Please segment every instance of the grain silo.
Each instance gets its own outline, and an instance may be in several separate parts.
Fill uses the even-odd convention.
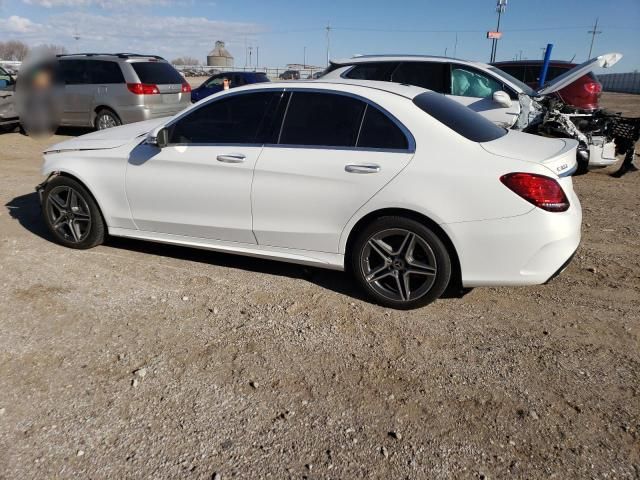
[[[228,51],[225,47],[225,43],[222,41],[216,41],[214,48],[207,56],[207,65],[215,67],[234,67],[234,58]]]

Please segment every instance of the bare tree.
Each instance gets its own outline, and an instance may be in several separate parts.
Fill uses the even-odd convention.
[[[66,48],[67,47],[62,46],[62,45],[50,44],[44,44],[37,47],[41,52],[53,55],[63,54],[67,54],[68,52]]]
[[[196,59],[192,57],[186,56],[184,57],[180,57],[172,60],[171,63],[175,65],[198,65],[200,64],[199,60]]]
[[[14,61],[21,61],[25,59],[28,54],[30,50],[28,45],[21,41],[12,40],[4,42],[0,42],[0,59]]]

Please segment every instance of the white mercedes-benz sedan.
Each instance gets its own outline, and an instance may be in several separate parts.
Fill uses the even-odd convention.
[[[501,128],[464,106],[434,92],[412,86],[382,82],[345,80],[337,82],[281,82],[242,87],[210,96],[173,117],[143,122],[92,133],[54,145],[44,152],[44,182],[38,186],[46,224],[56,240],[67,247],[85,249],[101,244],[106,234],[280,260],[351,272],[362,289],[381,305],[403,309],[424,305],[438,298],[450,284],[462,287],[541,284],[565,268],[580,242],[581,208],[570,175],[576,167],[576,141],[568,139],[549,139]]]

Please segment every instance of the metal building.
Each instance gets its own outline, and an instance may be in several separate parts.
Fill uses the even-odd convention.
[[[207,65],[217,67],[234,67],[234,58],[228,51],[225,47],[225,43],[222,41],[216,41],[214,48],[207,56]]]

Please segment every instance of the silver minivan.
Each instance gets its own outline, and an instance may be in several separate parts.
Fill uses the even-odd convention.
[[[81,126],[94,127],[99,130],[123,124],[174,115],[191,104],[191,86],[172,65],[161,57],[128,53],[102,54],[84,53],[57,56],[60,79],[63,87],[57,126]]]

